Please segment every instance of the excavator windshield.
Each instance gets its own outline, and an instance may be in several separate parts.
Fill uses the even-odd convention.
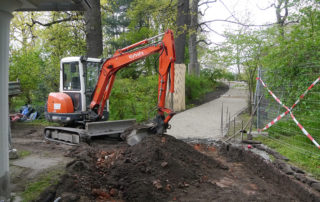
[[[101,64],[102,63],[98,62],[87,61],[83,63],[83,67],[85,79],[85,90],[86,104],[88,108],[90,104],[90,103],[92,99],[92,95],[93,93],[99,77],[99,75],[101,68]]]
[[[86,87],[86,91],[90,91],[93,92],[93,90],[94,90],[99,76],[101,64],[100,62],[91,62],[87,61],[85,66],[84,70],[86,77],[85,85]]]

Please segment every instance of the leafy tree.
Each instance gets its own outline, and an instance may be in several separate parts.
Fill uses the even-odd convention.
[[[131,43],[125,38],[120,36],[128,31],[128,27],[130,23],[130,19],[127,14],[130,4],[133,0],[113,0],[109,1],[101,1],[102,5],[102,25],[104,37],[105,55],[111,56],[117,49],[124,47]]]
[[[30,104],[37,97],[33,93],[39,90],[39,84],[45,82],[45,74],[43,74],[42,69],[44,66],[44,62],[41,57],[41,50],[21,50],[19,51],[15,51],[10,59],[9,75],[9,79],[14,81],[15,80],[19,80],[21,83],[22,96],[25,98],[25,102]]]

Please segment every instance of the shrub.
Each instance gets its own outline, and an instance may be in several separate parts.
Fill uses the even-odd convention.
[[[211,91],[213,91],[214,88],[216,83],[217,82],[213,81],[207,77],[203,76],[198,77],[191,75],[186,75],[186,104],[190,104],[191,102],[195,100],[200,99],[207,93]]]

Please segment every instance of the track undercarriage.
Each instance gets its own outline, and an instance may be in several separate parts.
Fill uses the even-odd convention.
[[[121,139],[126,141],[130,145],[134,145],[141,141],[145,137],[151,134],[162,134],[166,131],[166,127],[163,123],[162,117],[158,116],[156,119],[149,123],[145,124],[137,124],[135,119],[124,120],[114,121],[110,121],[90,122],[86,123],[84,129],[71,127],[46,127],[44,130],[44,135],[45,139],[50,141],[57,142],[69,145],[76,145],[81,142],[85,142],[89,143],[96,138],[106,138]]]

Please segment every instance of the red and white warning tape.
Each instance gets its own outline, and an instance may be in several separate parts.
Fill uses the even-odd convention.
[[[262,84],[267,90],[272,97],[281,105],[289,111],[290,111],[290,109],[282,103],[280,99],[278,98],[277,97],[267,86],[262,80],[262,79],[258,77],[256,78],[258,81],[259,79]]]
[[[298,126],[301,130],[313,143],[314,144],[320,149],[320,146],[319,145],[315,140],[304,128],[296,119],[293,114],[293,113],[290,112],[291,117],[293,120]]]
[[[256,78],[258,81],[259,79],[262,84],[268,91],[276,101],[284,107],[284,108],[288,110],[277,117],[269,123],[262,129],[259,129],[260,131],[265,130],[269,128],[282,118],[288,114],[305,96],[312,87],[316,85],[320,80],[320,75],[308,88],[298,99],[292,106],[290,109],[281,102],[267,86],[261,79],[261,78],[258,77]]]
[[[319,145],[314,139],[304,128],[301,124],[297,121],[292,112],[292,110],[305,96],[308,92],[310,90],[320,81],[320,75],[307,89],[297,100],[292,106],[293,107],[289,108],[281,102],[281,101],[267,86],[262,80],[261,78],[257,77],[256,79],[260,81],[262,85],[266,88],[269,93],[278,103],[284,107],[287,111],[278,116],[269,123],[262,129],[258,129],[259,133],[260,132],[269,128],[273,125],[278,121],[289,113],[290,113],[291,117],[305,135],[320,149],[320,147]]]

